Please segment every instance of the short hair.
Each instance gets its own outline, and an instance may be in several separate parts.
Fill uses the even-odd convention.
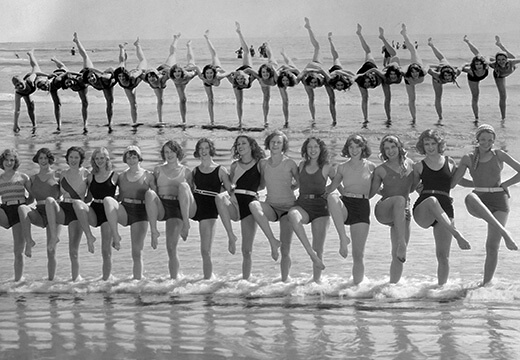
[[[68,158],[70,154],[74,151],[78,152],[78,153],[80,157],[80,167],[83,163],[85,158],[85,152],[83,148],[76,146],[71,146],[67,151],[65,157],[67,165],[68,163]]]
[[[370,80],[370,84],[369,88],[376,85],[377,84],[377,80],[375,80],[375,75],[374,77],[373,73],[363,73],[365,74],[358,75],[355,79],[354,81],[358,84],[359,87],[364,88],[366,89],[367,87],[365,85],[365,79],[369,79]]]
[[[401,70],[397,65],[393,64],[387,67],[385,72],[384,75],[386,80],[390,80],[390,75],[391,73],[395,73],[397,76],[399,84],[402,80],[403,74]]]
[[[17,170],[20,164],[19,158],[18,157],[18,153],[16,149],[12,148],[10,149],[5,149],[0,156],[0,169],[4,169],[4,165],[3,163],[7,156],[12,155],[14,158],[15,164],[14,162],[13,170]]]
[[[252,158],[256,161],[261,160],[259,159],[265,158],[265,153],[258,144],[256,140],[253,138],[247,135],[243,134],[236,137],[232,147],[233,158],[236,159],[240,159],[240,156],[238,152],[238,140],[241,138],[245,138],[248,142],[250,146]]]
[[[425,139],[431,139],[436,142],[438,146],[438,150],[439,154],[443,154],[446,148],[446,142],[444,137],[439,130],[431,129],[427,129],[421,133],[416,144],[416,149],[421,155],[425,155],[424,142]]]
[[[276,136],[281,136],[283,140],[282,154],[289,150],[289,142],[287,137],[286,134],[279,130],[275,130],[269,134],[266,138],[264,142],[264,146],[266,150],[270,150],[269,145],[271,140]]]
[[[32,160],[34,163],[38,163],[39,158],[41,154],[47,155],[46,156],[47,158],[50,165],[51,163],[51,165],[55,162],[55,158],[53,154],[49,148],[43,147],[44,148],[40,148],[33,157]]]
[[[93,169],[92,173],[97,173],[101,170],[95,161],[95,157],[100,153],[101,153],[105,156],[106,160],[105,170],[111,171],[113,167],[112,163],[110,159],[109,151],[105,147],[101,147],[96,149],[92,152],[90,161],[92,169]]]
[[[175,79],[174,74],[174,72],[178,69],[182,70],[181,71],[181,78],[184,78],[186,76],[186,72],[182,67],[177,64],[175,64],[170,68],[169,75],[171,79]]]
[[[126,69],[123,67],[118,67],[114,72],[114,76],[117,82],[119,83],[119,75],[122,75],[125,81],[130,81],[130,72]]]
[[[498,51],[495,55],[495,61],[497,61],[498,56],[503,56],[507,59],[505,60],[508,60],[508,56],[507,53],[506,53],[502,51]]]
[[[203,67],[202,72],[203,77],[206,78],[206,72],[209,70],[213,70],[213,71],[216,77],[218,71],[216,66],[215,66],[211,64],[208,64]]]
[[[408,67],[405,73],[405,77],[410,78],[412,77],[411,72],[413,70],[415,70],[419,72],[419,77],[424,77],[425,75],[425,73],[422,67],[417,63],[411,63]]]
[[[23,83],[23,79],[20,75],[17,75],[13,76],[11,80],[12,80],[13,85],[16,85],[16,83]]]
[[[303,80],[306,85],[309,86],[310,86],[310,84],[311,80],[316,79],[317,83],[317,87],[321,87],[324,83],[324,81],[322,77],[318,76],[318,74],[314,72],[309,72],[304,78]]]
[[[454,67],[450,65],[444,65],[440,67],[439,71],[440,75],[442,81],[443,80],[445,79],[445,75],[447,74],[451,75],[452,81],[453,82],[455,82],[457,73]]]
[[[184,153],[183,149],[177,142],[172,140],[168,140],[167,142],[163,144],[160,151],[161,155],[161,157],[164,161],[166,160],[165,153],[165,149],[168,148],[175,153],[176,153],[177,157],[178,160],[182,160],[184,157]]]
[[[329,163],[329,155],[328,148],[324,141],[317,137],[313,136],[307,138],[302,145],[301,150],[301,155],[305,160],[305,164],[308,164],[310,162],[310,158],[308,154],[307,147],[310,141],[314,140],[318,144],[320,151],[317,161],[319,167],[322,168],[325,164]]]
[[[261,73],[263,69],[267,69],[266,70],[269,74],[269,78],[271,78],[275,75],[275,71],[272,66],[273,65],[264,63],[259,67],[258,74],[260,78],[262,78],[262,74]]]
[[[144,160],[143,159],[141,151],[138,146],[134,145],[129,145],[125,150],[123,154],[123,162],[126,163],[128,154],[131,153],[135,153],[138,157],[138,159],[140,162]]]
[[[213,141],[208,138],[204,137],[198,140],[195,146],[194,155],[195,158],[200,158],[200,154],[199,153],[201,145],[205,142],[208,143],[210,151],[210,156],[212,157],[216,155],[216,149]]]
[[[474,71],[476,71],[476,65],[474,65],[478,62],[481,62],[483,65],[483,69],[486,70],[488,69],[489,65],[484,56],[480,55],[475,55],[471,61],[470,66],[470,68]]]
[[[289,70],[283,70],[278,74],[277,81],[277,86],[281,88],[284,88],[285,86],[282,81],[284,77],[288,79],[289,83],[288,87],[292,87],[296,85],[296,75],[292,72]]]
[[[384,145],[387,141],[388,142],[396,144],[399,150],[399,161],[402,165],[407,154],[406,149],[405,151],[404,146],[400,139],[395,135],[389,134],[384,136],[381,140],[380,145],[380,158],[385,161],[389,159],[388,158],[384,150]]]
[[[359,134],[353,134],[355,135],[350,135],[347,139],[342,150],[341,155],[347,157],[351,158],[351,155],[349,151],[349,146],[353,143],[357,144],[362,150],[361,154],[361,158],[368,158],[371,154],[372,152],[365,137]]]
[[[343,83],[344,87],[342,90],[345,90],[350,89],[354,82],[353,78],[349,76],[342,74],[340,75],[338,74],[332,77],[331,77],[328,83],[335,90],[338,83]]]

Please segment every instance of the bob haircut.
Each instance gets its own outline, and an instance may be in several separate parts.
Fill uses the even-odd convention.
[[[331,78],[328,83],[332,88],[338,90],[337,88],[337,84],[339,83],[343,83],[344,87],[340,90],[344,91],[348,89],[353,85],[354,81],[352,78],[345,75],[336,75]]]
[[[388,66],[384,74],[386,80],[390,80],[390,76],[392,72],[393,73],[396,74],[398,83],[400,83],[402,80],[403,74],[399,67],[397,65],[393,64]]]
[[[446,81],[445,78],[445,77],[447,74],[451,75],[452,80],[450,81],[455,82],[456,78],[456,71],[454,67],[450,65],[444,65],[440,67],[439,71],[441,79],[442,80]]]
[[[214,77],[216,77],[218,71],[216,66],[215,66],[211,64],[208,64],[203,67],[202,72],[203,77],[207,79],[206,74],[207,71],[209,70],[213,70],[214,74]]]
[[[319,167],[322,168],[324,165],[329,163],[329,154],[327,146],[324,141],[317,137],[313,136],[307,138],[302,145],[301,150],[301,155],[305,160],[305,164],[308,164],[310,162],[310,158],[307,148],[310,142],[310,141],[314,140],[318,144],[320,151],[317,161]]]
[[[288,87],[292,87],[296,85],[296,75],[292,72],[288,70],[284,70],[279,73],[279,74],[277,78],[277,86],[281,88],[284,88],[285,86],[282,81],[283,78],[287,78],[289,82],[289,83]]]
[[[269,74],[269,78],[270,78],[274,77],[275,73],[275,71],[272,66],[273,65],[267,64],[263,64],[259,67],[258,74],[261,79],[262,77],[262,70],[265,69]]]
[[[11,80],[12,80],[13,85],[15,85],[15,87],[18,83],[22,83],[24,82],[23,78],[19,75],[14,75],[16,76],[13,76]]]
[[[388,134],[390,135],[386,135],[381,139],[380,146],[380,158],[385,161],[389,159],[384,150],[384,144],[387,142],[395,144],[398,148],[399,152],[399,161],[402,165],[407,154],[407,153],[401,140],[395,135]]]
[[[174,74],[177,69],[181,70],[181,77],[179,78],[183,79],[186,75],[186,72],[182,67],[177,64],[175,64],[170,68],[169,75],[171,79],[175,79]]]
[[[168,148],[175,153],[176,153],[177,157],[178,160],[182,160],[184,157],[184,152],[182,148],[177,142],[172,140],[168,140],[167,142],[163,144],[160,151],[162,160],[166,161],[165,153],[165,149]]]
[[[71,153],[75,151],[78,152],[78,153],[80,157],[80,166],[82,165],[85,159],[85,152],[83,149],[83,148],[76,146],[71,146],[67,151],[65,157],[67,165],[69,163],[68,160],[68,159]]]
[[[370,86],[367,88],[371,88],[373,87],[377,84],[377,80],[376,80],[374,75],[370,73],[366,73],[357,76],[354,81],[358,84],[359,87],[364,88],[366,89],[367,87],[365,85],[365,79],[367,79],[367,77],[370,81]]]
[[[196,158],[200,158],[200,153],[199,155],[201,145],[205,142],[208,143],[210,151],[210,156],[212,157],[216,155],[216,149],[213,141],[208,138],[203,137],[197,141],[194,152],[194,157]]]
[[[361,158],[369,158],[372,153],[371,149],[368,144],[368,142],[364,136],[357,134],[353,134],[355,135],[350,135],[347,139],[342,150],[341,155],[347,157],[351,157],[349,150],[350,145],[353,143],[359,146],[362,150],[361,154]]]
[[[14,163],[13,170],[17,170],[20,164],[20,162],[18,156],[18,152],[15,150],[17,149],[5,149],[0,156],[0,169],[4,169],[4,165],[3,163],[7,156],[8,156],[12,155],[14,158]]]
[[[252,158],[256,160],[254,161],[259,161],[260,159],[265,158],[265,153],[258,144],[256,140],[253,138],[249,136],[245,135],[239,135],[235,140],[233,145],[232,148],[232,153],[233,159],[240,159],[240,156],[238,152],[238,143],[239,139],[243,138],[247,140],[250,146]]]
[[[50,165],[51,163],[51,165],[55,162],[55,158],[49,148],[43,147],[44,148],[40,148],[33,157],[32,160],[34,163],[38,163],[39,158],[41,154],[44,154],[47,158]]]
[[[129,153],[133,153],[137,155],[140,162],[144,160],[143,159],[141,151],[138,146],[133,145],[129,145],[125,150],[123,154],[123,162],[125,163],[127,162],[127,158]]]
[[[130,72],[126,69],[123,67],[118,67],[114,72],[114,76],[118,83],[119,83],[119,75],[121,75],[126,82],[130,81]]]
[[[277,136],[281,136],[283,140],[282,154],[289,150],[289,142],[287,137],[286,134],[279,130],[274,130],[276,131],[271,132],[266,138],[264,142],[264,146],[266,150],[270,150],[269,146],[272,139]]]
[[[507,53],[500,51],[496,53],[495,56],[495,61],[497,61],[497,59],[499,56],[503,56],[507,59],[505,60],[508,60],[508,56]]]
[[[311,86],[310,84],[313,79],[316,79],[317,83],[317,86],[315,87],[319,87],[323,86],[324,82],[323,78],[319,76],[315,73],[314,72],[310,72],[305,76],[303,81],[307,86]]]
[[[483,69],[486,70],[489,68],[488,62],[486,60],[483,55],[477,55],[471,60],[470,67],[473,71],[476,71],[476,63],[479,62],[483,64]]]
[[[95,149],[92,154],[90,161],[93,172],[94,173],[99,173],[100,169],[98,165],[96,164],[95,159],[98,154],[103,154],[105,157],[106,161],[105,170],[110,171],[113,167],[112,163],[110,159],[109,151],[104,147],[102,147]]]
[[[408,67],[405,73],[405,77],[408,78],[412,78],[412,73],[411,75],[412,70],[416,70],[419,74],[419,77],[424,77],[425,75],[425,73],[423,69],[419,64],[415,63],[411,63]]]
[[[438,148],[438,153],[443,154],[446,148],[446,142],[444,137],[441,132],[437,130],[427,129],[421,133],[416,144],[416,149],[421,155],[425,155],[424,142],[425,139],[430,139],[434,140],[437,144]]]

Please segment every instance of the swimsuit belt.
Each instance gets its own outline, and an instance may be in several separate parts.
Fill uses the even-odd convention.
[[[128,203],[131,204],[144,204],[144,200],[135,199],[129,198],[124,198],[122,202]]]
[[[500,187],[476,187],[475,186],[474,191],[479,192],[485,192],[492,193],[503,192],[504,190],[504,188]]]
[[[299,197],[303,199],[313,199],[324,198],[324,195],[326,194],[300,194]]]
[[[4,202],[3,203],[3,204],[8,206],[15,205],[19,205],[24,204],[26,203],[25,199],[23,200],[12,200]]]
[[[348,193],[348,192],[342,195],[345,197],[354,198],[364,199],[368,199],[368,196],[364,194]]]
[[[178,196],[174,195],[159,195],[158,194],[159,198],[166,200],[178,200]]]
[[[203,195],[210,196],[214,197],[218,195],[218,193],[216,192],[205,190],[198,189],[194,189],[193,192],[199,194]]]
[[[251,191],[252,190],[240,189],[234,189],[234,193],[237,194],[248,195],[256,197],[258,195],[257,192]]]

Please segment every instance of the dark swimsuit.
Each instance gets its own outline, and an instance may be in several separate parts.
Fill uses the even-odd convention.
[[[304,165],[302,169],[299,173],[300,185],[300,192],[295,205],[299,206],[308,213],[309,219],[309,223],[320,217],[329,216],[329,213],[326,198],[323,197],[325,190],[327,179],[323,177],[322,168],[319,168],[316,172],[311,174],[307,172],[307,171]]]
[[[261,175],[258,169],[258,162],[253,166],[247,170],[237,179],[236,184],[236,190],[241,189],[250,191],[257,192],[260,184]],[[243,194],[235,194],[239,208],[239,212],[240,220],[241,220],[252,214],[249,208],[249,203],[250,203],[258,198],[255,196]]]
[[[72,204],[73,203],[61,201],[59,205],[64,212],[65,217],[63,225],[67,226],[73,221],[78,220]],[[69,194],[71,199],[81,200],[81,197],[75,190],[68,182],[66,178],[62,178],[60,182],[60,187],[64,190]]]
[[[60,188],[58,182],[53,178],[49,179],[43,183],[37,175],[32,179],[31,189],[30,193],[34,198],[37,202],[44,202],[47,197],[51,197],[57,200],[60,196]],[[41,203],[36,205],[36,209],[42,218],[44,227],[46,227],[48,223],[46,211],[45,207],[45,203]],[[54,180],[54,184],[50,184],[48,180]]]
[[[478,82],[484,79],[488,76],[490,70],[486,69],[484,75],[480,76],[475,75],[474,71],[472,69],[472,71],[467,73],[467,77],[468,81]]]
[[[119,177],[119,182],[120,196],[122,200],[121,204],[125,209],[127,213],[127,227],[137,222],[146,221],[148,220],[146,209],[144,202],[146,192],[149,188],[149,185],[145,183],[146,175],[146,171],[137,181],[129,181],[126,172]],[[125,201],[125,199],[131,200],[132,202]]]
[[[193,170],[193,183],[195,187],[194,194],[193,193],[197,206],[197,210],[193,220],[198,221],[209,219],[214,219],[218,218],[218,212],[216,207],[215,198],[216,194],[220,193],[222,185],[219,175],[220,166],[217,166],[212,172],[207,174],[200,171],[198,166]],[[211,193],[205,194],[197,193],[197,190],[207,191]]]
[[[441,207],[450,219],[454,218],[453,200],[449,195],[451,187],[451,172],[449,168],[449,162],[447,157],[445,157],[445,161],[443,167],[438,170],[432,170],[422,159],[423,169],[420,178],[422,180],[423,190],[421,194],[413,206],[413,210],[426,199],[429,197],[435,197],[438,201]],[[436,220],[429,226],[434,226],[438,223]],[[433,192],[438,191],[443,193],[429,193],[426,191],[431,191]]]
[[[15,92],[19,95],[24,96],[28,96],[35,92],[36,90],[36,88],[35,84],[31,81],[27,81],[27,78],[32,74],[26,74],[23,79],[25,84],[25,86],[23,90],[16,90]]]
[[[113,184],[112,179],[114,173],[112,172],[109,177],[105,181],[101,183],[97,182],[94,175],[92,177],[92,182],[90,183],[89,190],[93,197],[93,201],[90,206],[96,215],[96,223],[95,227],[98,227],[107,221],[106,215],[102,201],[106,197],[115,197],[117,185]]]

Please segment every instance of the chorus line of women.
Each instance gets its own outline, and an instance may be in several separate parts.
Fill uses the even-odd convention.
[[[498,261],[498,251],[502,237],[508,250],[519,249],[506,227],[509,210],[509,186],[520,182],[520,163],[505,152],[494,148],[496,133],[491,125],[482,125],[476,130],[474,151],[464,156],[458,165],[445,153],[446,141],[439,130],[424,130],[417,140],[416,149],[425,158],[415,163],[409,158],[401,140],[394,134],[384,135],[379,144],[381,164],[377,166],[369,160],[371,149],[366,139],[357,133],[348,137],[341,153],[347,160],[333,167],[324,141],[314,136],[307,138],[301,146],[302,161],[298,164],[286,155],[289,145],[287,135],[276,129],[265,138],[264,147],[270,153],[268,158],[255,139],[243,134],[236,138],[232,147],[233,161],[229,170],[213,161],[216,146],[211,139],[202,138],[197,141],[193,156],[201,162],[192,170],[181,163],[186,153],[176,141],[168,140],[161,148],[160,153],[164,163],[149,171],[140,166],[143,160],[140,148],[132,144],[124,150],[122,160],[128,167],[121,173],[114,172],[108,149],[94,149],[90,160],[91,170],[84,168],[85,153],[82,148],[73,146],[66,151],[67,169],[58,173],[51,168],[56,158],[47,147],[39,149],[32,160],[39,165],[39,171],[31,176],[18,172],[19,160],[16,150],[7,149],[0,156],[0,167],[4,171],[0,176],[0,226],[12,229],[14,244],[14,264],[15,282],[23,275],[23,254],[32,257],[33,239],[31,225],[47,228],[48,279],[53,280],[56,269],[56,251],[59,246],[61,225],[67,226],[72,281],[79,277],[79,247],[82,235],[86,235],[88,251],[94,254],[97,240],[90,228],[101,228],[102,279],[110,278],[112,249],[131,246],[134,280],[143,277],[142,253],[149,226],[152,249],[156,249],[162,240],[157,223],[165,221],[165,240],[170,278],[177,279],[181,262],[177,250],[179,240],[189,238],[190,219],[199,223],[200,245],[204,279],[212,278],[212,245],[219,215],[228,238],[228,252],[236,254],[238,238],[232,222],[241,222],[242,277],[249,280],[252,270],[253,243],[259,226],[269,242],[272,260],[280,260],[281,281],[288,281],[292,261],[290,249],[294,232],[312,261],[313,281],[319,282],[326,262],[323,258],[325,238],[332,218],[339,240],[339,254],[346,259],[351,244],[353,284],[359,284],[365,279],[364,253],[370,227],[370,197],[380,195],[373,212],[377,221],[389,227],[391,244],[390,283],[397,283],[401,279],[409,245],[411,218],[423,229],[432,228],[436,248],[438,285],[448,282],[451,242],[454,237],[460,249],[469,250],[471,245],[455,226],[453,202],[449,191],[458,184],[474,189],[464,200],[469,213],[488,224],[483,285],[492,280]],[[516,172],[511,178],[502,181],[501,174],[505,163]],[[130,244],[120,236],[119,226],[130,226]],[[279,221],[280,234],[275,234],[270,226]],[[419,195],[412,207],[410,196],[415,190]],[[261,200],[258,192],[265,188],[266,200]],[[311,224],[311,237],[305,230],[305,224]],[[468,169],[471,179],[464,178]],[[350,226],[350,237],[346,231],[346,226]]]
[[[325,88],[329,99],[329,107],[333,126],[337,125],[336,98],[335,91],[346,91],[356,83],[361,93],[361,108],[365,127],[369,121],[369,90],[381,86],[384,96],[384,108],[388,124],[392,122],[391,109],[391,85],[400,84],[404,79],[412,125],[417,121],[416,86],[422,83],[428,73],[431,77],[435,96],[434,103],[440,125],[443,120],[442,96],[444,84],[457,84],[457,78],[462,72],[466,73],[471,96],[471,105],[476,124],[479,120],[479,85],[488,75],[491,68],[498,91],[501,120],[506,120],[506,78],[513,73],[520,61],[503,45],[499,36],[494,39],[500,50],[492,57],[485,58],[466,35],[463,39],[474,56],[469,63],[454,67],[429,37],[428,44],[437,60],[437,64],[425,65],[409,37],[406,25],[402,23],[401,34],[410,54],[410,63],[406,68],[402,67],[396,51],[385,37],[384,29],[379,27],[379,37],[390,59],[382,69],[378,68],[370,47],[362,34],[362,26],[358,24],[356,32],[365,55],[363,64],[356,73],[343,68],[340,57],[334,44],[332,32],[327,33],[333,62],[330,69],[326,69],[321,58],[321,48],[308,18],[304,18],[304,25],[314,50],[310,62],[300,71],[285,50],[280,50],[284,63],[279,66],[270,46],[266,43],[267,60],[255,71],[250,53],[245,52],[239,67],[233,71],[224,70],[207,31],[203,34],[211,56],[211,62],[201,69],[196,63],[190,40],[186,44],[187,60],[184,66],[177,61],[180,34],[174,35],[166,60],[155,69],[149,67],[139,39],[133,43],[138,63],[136,69],[127,69],[126,43],[119,45],[118,67],[101,70],[96,69],[86,50],[75,32],[72,38],[83,60],[83,68],[78,72],[72,72],[59,59],[51,58],[57,68],[52,74],[43,74],[33,51],[28,52],[31,68],[31,72],[22,77],[17,75],[12,78],[15,91],[14,132],[20,131],[19,122],[21,99],[26,102],[29,117],[34,128],[36,124],[35,106],[31,96],[37,89],[49,92],[53,100],[57,131],[61,129],[61,103],[58,90],[70,89],[78,93],[82,104],[82,115],[84,132],[88,132],[88,102],[87,95],[89,86],[103,92],[106,102],[106,113],[108,128],[111,132],[114,100],[113,91],[116,84],[123,88],[129,102],[132,125],[136,127],[140,124],[138,120],[136,87],[143,81],[150,85],[157,97],[158,124],[163,124],[164,91],[170,78],[174,84],[179,98],[179,110],[183,126],[187,123],[187,86],[196,76],[200,79],[207,95],[210,127],[215,125],[215,104],[213,88],[218,87],[223,79],[227,79],[232,86],[236,100],[236,109],[239,127],[242,127],[244,91],[251,88],[255,80],[259,82],[263,98],[262,104],[264,127],[269,126],[271,88],[277,86],[280,92],[285,127],[289,126],[289,89],[301,82],[308,97],[308,103],[312,124],[315,124],[315,90],[321,87]],[[236,32],[242,47],[249,47],[238,22],[235,22]]]

